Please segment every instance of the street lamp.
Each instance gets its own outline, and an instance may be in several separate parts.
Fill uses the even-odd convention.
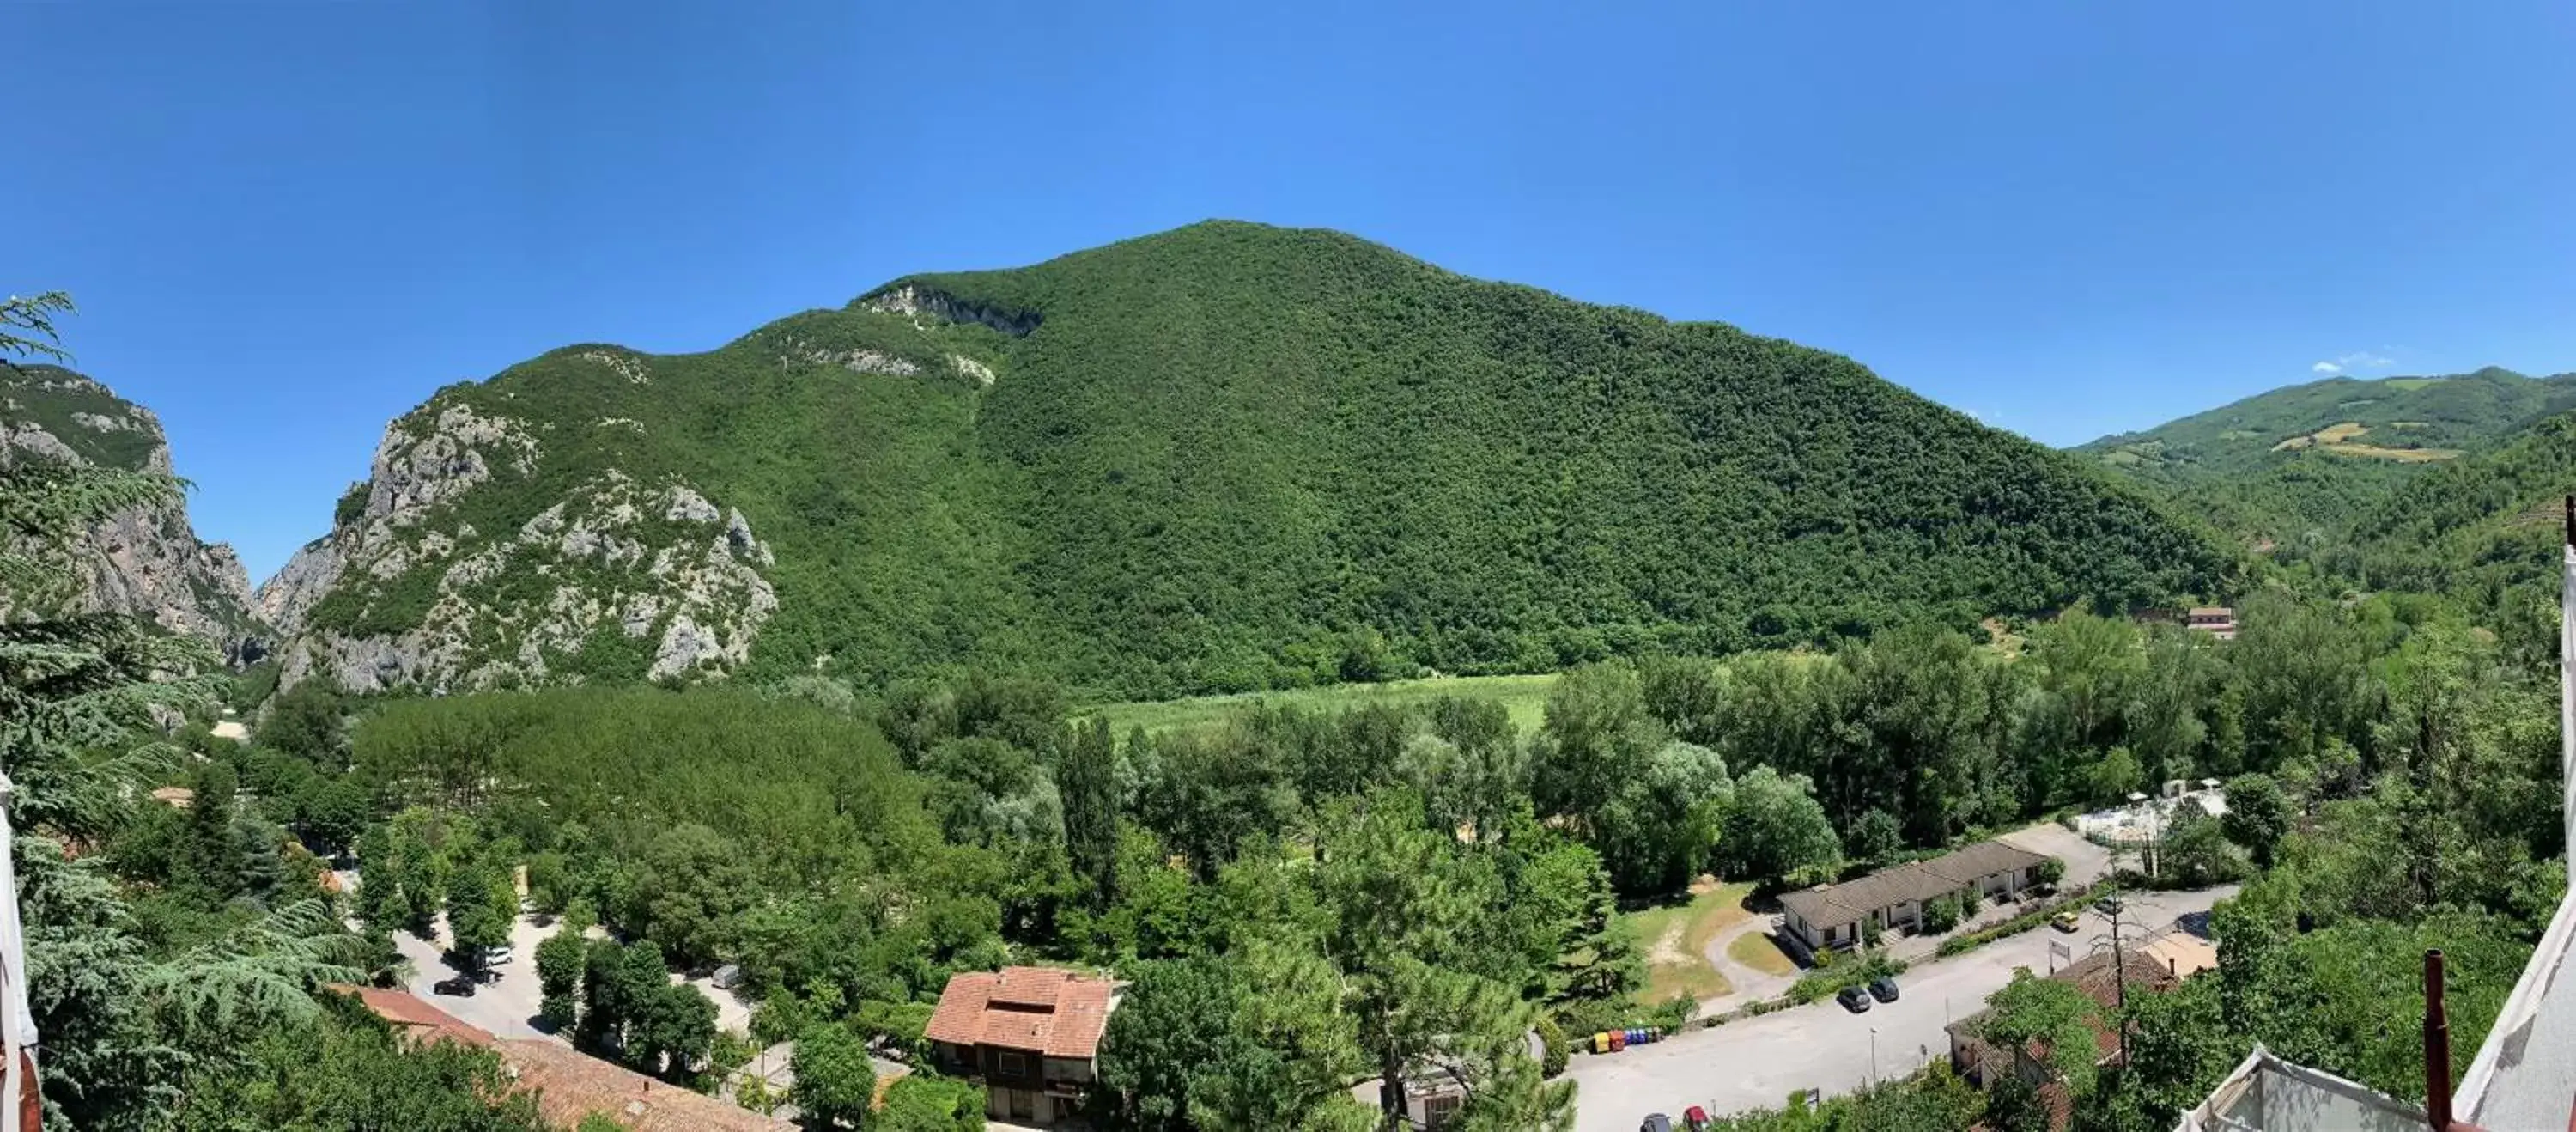
[[[1874,1089],[1878,1081],[1878,1061],[1876,1051],[1876,1039],[1878,1032],[1873,1025],[1869,1028],[1870,1038],[1870,1085]]]

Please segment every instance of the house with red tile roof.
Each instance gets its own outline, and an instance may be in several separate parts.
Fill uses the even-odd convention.
[[[2095,1036],[2098,1064],[2109,1065],[2119,1060],[2119,1039],[2108,1020],[2118,1009],[2125,994],[2162,993],[2178,986],[2183,977],[2177,962],[2137,948],[2120,951],[2117,966],[2110,952],[2095,953],[2047,977],[2072,984],[2100,1007],[2100,1014],[2087,1020]],[[1984,1085],[2003,1073],[2014,1073],[2034,1085],[2043,1086],[2053,1081],[2045,1067],[2049,1050],[2035,1039],[2027,1049],[2005,1052],[1987,1044],[1978,1035],[1991,1011],[1980,1011],[1947,1026],[1953,1070],[1972,1081]]]
[[[951,978],[924,1032],[933,1045],[934,1063],[943,1074],[980,1080],[985,1086],[989,1117],[1044,1126],[1073,1118],[1085,1086],[1095,1078],[1098,1048],[1108,1019],[1120,998],[1119,984],[1054,968],[1009,967],[997,972],[964,972]]]
[[[636,1132],[792,1132],[796,1126],[581,1053],[558,1041],[526,1038],[502,1040],[403,990],[344,986],[333,989],[353,995],[408,1042],[454,1041],[496,1052],[517,1090],[534,1092],[540,1113],[552,1124],[569,1129],[594,1113]]]
[[[493,1034],[463,1021],[404,990],[357,986],[339,986],[331,988],[354,996],[375,1015],[389,1024],[398,1036],[408,1043],[425,1043],[440,1040],[450,1040],[478,1048],[490,1048],[498,1041]]]

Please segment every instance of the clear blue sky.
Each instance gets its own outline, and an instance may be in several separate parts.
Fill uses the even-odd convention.
[[[1257,17],[1214,5],[493,3],[11,4],[5,16],[12,97],[0,290],[71,289],[84,309],[67,331],[81,367],[162,413],[205,536],[233,540],[258,577],[326,528],[333,498],[364,471],[383,424],[435,390],[570,342],[604,339],[658,352],[708,349],[785,312],[830,305],[905,271],[1012,265],[1213,216],[1346,229],[1455,269],[1686,318],[1710,318],[1848,353],[1890,379],[2053,445],[2150,424],[2341,365],[2362,376],[2506,365],[2535,374],[2576,366],[2576,7],[2559,0],[2468,4],[1792,4],[1300,5]]]

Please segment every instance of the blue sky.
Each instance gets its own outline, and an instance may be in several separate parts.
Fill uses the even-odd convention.
[[[2575,6],[2559,3],[1433,5],[959,4],[12,4],[8,16],[13,103],[0,290],[70,289],[84,309],[66,328],[80,366],[163,415],[204,536],[235,541],[257,578],[326,528],[333,499],[363,473],[383,425],[433,392],[565,343],[608,340],[658,352],[707,349],[786,312],[830,305],[906,271],[1012,265],[1214,216],[1345,229],[1464,272],[1794,339],[1850,354],[1893,381],[2054,445],[2154,423],[2338,366],[2359,376],[2454,372],[2493,362],[2534,373],[2576,369]]]

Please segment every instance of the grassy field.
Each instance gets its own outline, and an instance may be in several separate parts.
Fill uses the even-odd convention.
[[[2401,449],[2359,444],[2339,443],[2324,446],[2325,451],[2339,455],[2355,457],[2385,459],[2408,463],[2428,463],[2454,459],[2463,454],[2460,449],[2418,448]]]
[[[1735,961],[1767,974],[1786,977],[1797,974],[1797,966],[1766,933],[1749,933],[1738,938],[1728,947],[1728,956]]]
[[[1746,883],[1696,888],[1689,900],[1627,914],[1648,960],[1644,1002],[1657,1003],[1679,993],[1700,1001],[1732,992],[1730,982],[1707,962],[1706,947],[1719,931],[1751,915],[1741,904],[1752,886]]]
[[[1556,678],[1554,674],[1442,678],[1192,698],[1180,700],[1099,705],[1084,709],[1081,714],[1104,714],[1118,735],[1138,726],[1151,733],[1215,723],[1245,705],[1264,701],[1308,708],[1341,709],[1368,703],[1422,704],[1447,695],[1500,702],[1507,708],[1515,725],[1526,733],[1540,725],[1546,694]]]

